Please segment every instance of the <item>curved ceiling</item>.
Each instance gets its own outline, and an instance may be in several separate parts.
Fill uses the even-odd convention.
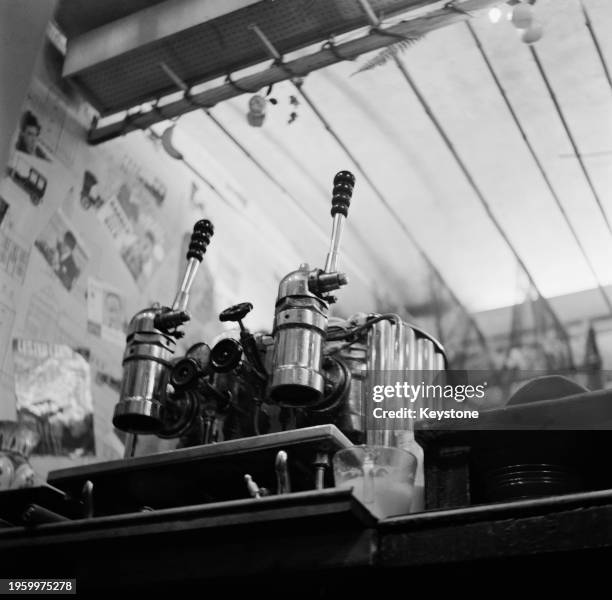
[[[436,31],[400,54],[402,62],[481,193],[479,197],[411,87],[393,62],[356,75],[354,71],[370,57],[347,61],[308,75],[303,89],[375,185],[373,189],[289,81],[274,86],[271,94],[279,103],[269,106],[263,128],[247,124],[248,97],[242,96],[219,105],[210,112],[289,191],[289,197],[264,176],[202,110],[181,117],[178,127],[213,151],[222,163],[230,165],[251,195],[286,234],[293,237],[308,259],[319,262],[326,249],[320,233],[306,221],[297,203],[327,232],[329,191],[335,171],[346,168],[356,171],[358,181],[346,236],[345,253],[367,274],[378,293],[401,296],[409,306],[417,307],[429,298],[429,270],[424,253],[459,299],[472,312],[513,304],[517,299],[517,253],[545,297],[553,297],[612,283],[612,235],[602,216],[602,209],[612,217],[612,90],[601,59],[612,62],[612,3],[605,0],[539,0],[534,8],[545,34],[535,46],[535,56],[506,17],[492,24],[485,10],[468,22]],[[540,169],[507,106],[469,27],[473,29],[545,174]],[[601,58],[585,22],[584,5],[601,48]],[[609,310],[600,294],[591,310],[604,315]],[[586,176],[575,154],[568,132],[582,155]],[[511,244],[511,249],[487,212],[487,206]],[[294,108],[298,118],[288,125],[288,117]],[[288,99],[296,96],[300,105],[293,107]],[[542,66],[546,81],[537,67],[536,56]]]
[[[396,298],[414,314],[432,302],[432,269],[445,282],[457,301],[472,313],[514,304],[520,297],[524,276],[519,261],[543,296],[549,298],[600,287],[588,309],[590,316],[612,314],[612,299],[602,287],[612,284],[612,230],[605,220],[612,217],[612,85],[607,68],[612,62],[612,4],[609,0],[537,0],[533,10],[545,33],[540,41],[529,47],[507,17],[512,7],[500,2],[502,18],[495,24],[484,9],[467,21],[433,31],[399,54],[405,73],[393,62],[355,74],[375,53],[310,73],[301,87],[306,97],[289,81],[273,85],[263,127],[252,127],[247,120],[249,93],[221,103],[207,113],[201,110],[182,115],[175,130],[193,149],[188,159],[204,172],[210,166],[197,158],[198,143],[231,172],[243,192],[265,212],[271,222],[291,240],[299,255],[315,265],[323,262],[330,227],[329,206],[333,173],[344,168],[356,172],[357,184],[344,243],[344,265],[355,282],[347,310],[358,309],[360,292],[382,299]],[[430,3],[424,11],[440,9],[445,3]],[[316,49],[310,46],[293,55],[305,55]]]

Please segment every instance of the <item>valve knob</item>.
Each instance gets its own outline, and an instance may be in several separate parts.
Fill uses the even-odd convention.
[[[341,214],[347,217],[355,183],[355,177],[350,171],[339,171],[334,178],[334,182],[331,215]]]
[[[203,219],[195,223],[187,254],[187,259],[194,258],[201,262],[212,237],[214,233],[214,228],[212,224],[209,220]]]
[[[230,307],[222,311],[219,316],[219,320],[222,322],[237,322],[243,320],[249,312],[253,309],[253,305],[248,302],[244,302]]]

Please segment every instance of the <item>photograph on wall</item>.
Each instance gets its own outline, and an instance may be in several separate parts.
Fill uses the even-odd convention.
[[[142,289],[164,258],[164,231],[159,209],[165,198],[166,193],[165,188],[159,180],[146,177],[130,163],[123,162],[119,165],[114,164],[103,177],[90,170],[84,173],[81,194],[81,206],[86,210],[92,208],[97,209],[97,216],[111,236],[113,243],[136,284]],[[113,182],[118,182],[114,189],[109,189],[108,183],[103,181],[105,176]]]
[[[39,206],[43,200],[47,190],[48,180],[42,169],[40,164],[30,156],[19,152],[15,152],[11,155],[7,168],[7,173],[11,179],[27,196],[33,206]]]
[[[89,277],[88,283],[87,300],[88,319],[87,324],[89,333],[121,346],[125,340],[126,316],[124,296],[115,288],[104,282]]]
[[[95,455],[90,366],[85,353],[64,345],[19,339],[13,339],[14,377],[18,419],[39,432],[40,440],[34,452],[39,455],[68,456],[72,458]]]
[[[42,126],[39,115],[28,109],[23,112],[20,120],[18,133],[15,145],[16,150],[25,154],[30,155],[43,160],[50,160],[49,152],[44,147],[44,139],[41,139]]]
[[[87,264],[88,256],[82,244],[78,239],[73,229],[61,212],[57,211],[51,218],[47,226],[36,241],[35,245],[41,253],[66,290],[71,291],[81,276]]]
[[[71,93],[67,95],[61,81],[52,82],[47,79],[49,74],[44,68],[38,77],[34,78],[26,99],[16,133],[15,148],[18,152],[32,156],[44,161],[58,161],[68,167],[72,166],[78,151],[75,142],[77,138],[81,138],[89,120],[85,114],[81,114],[82,105]]]
[[[45,141],[43,130],[43,124],[40,113],[28,108],[22,113],[19,123],[14,148],[7,166],[7,173],[16,185],[20,187],[27,195],[34,206],[38,206],[42,201],[47,189],[48,179],[45,173],[46,165],[51,159],[51,153]]]
[[[17,242],[5,232],[0,231],[0,272],[21,283],[23,283],[28,266],[30,257],[30,250],[25,246]]]

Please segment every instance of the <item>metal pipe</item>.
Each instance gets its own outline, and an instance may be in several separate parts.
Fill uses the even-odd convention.
[[[333,219],[331,239],[329,252],[327,256],[324,270],[328,273],[336,272],[337,266],[339,252],[339,248],[345,219],[344,215],[340,214],[336,214]]]
[[[466,20],[466,25],[508,109],[524,141],[526,146],[532,157],[541,175],[578,246],[595,280],[597,286],[608,309],[612,315],[612,303],[607,295],[591,261],[568,215],[563,206],[559,197],[554,188],[525,131],[505,91],[480,40],[471,24]]]
[[[48,523],[52,523],[69,521],[69,519],[63,515],[57,513],[37,504],[33,503],[28,505],[21,516],[22,521],[27,525],[39,525]]]
[[[280,61],[282,58],[280,54],[258,26],[255,24],[251,24],[249,27],[260,39],[266,50],[275,60]]]
[[[358,0],[360,4],[372,26],[377,27],[379,26],[380,22],[378,18],[374,12],[368,0]]]
[[[575,154],[584,176],[610,234],[612,237],[612,226],[599,196],[581,155],[568,123],[562,110],[560,104],[544,70],[543,66],[535,49],[531,45],[529,49],[540,74],[544,82],[550,97],[552,101]]]
[[[277,484],[277,494],[281,495],[291,493],[291,487],[288,466],[288,456],[286,451],[280,450],[277,454],[275,460],[275,468]]]
[[[182,311],[186,311],[189,301],[189,293],[197,272],[200,263],[201,262],[194,258],[190,258],[187,263],[183,279],[172,306],[172,310]]]
[[[581,0],[581,6],[583,14],[585,18],[585,24],[589,31],[590,35],[595,47],[604,71],[606,78],[611,89],[612,89],[612,78],[606,61],[598,39],[596,35],[589,15],[583,0]]]
[[[130,458],[134,456],[138,438],[137,434],[131,433],[127,433],[125,438],[124,449],[124,458]]]
[[[395,54],[393,58],[397,67],[421,104],[425,112],[443,140],[484,209],[487,215],[510,250],[518,264],[525,274],[534,290],[543,301],[568,345],[571,363],[573,364],[571,349],[569,345],[569,337],[559,318],[548,301],[542,294],[532,274],[493,212],[487,200],[443,127],[431,109],[427,101],[408,72],[402,59]]]

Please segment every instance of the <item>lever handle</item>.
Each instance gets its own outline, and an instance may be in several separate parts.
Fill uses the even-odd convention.
[[[199,264],[202,260],[212,237],[214,233],[214,228],[212,224],[209,220],[204,219],[196,222],[194,226],[186,256],[188,262],[186,268],[181,285],[178,291],[171,309],[176,312],[185,312],[189,301],[189,293],[195,277]]]
[[[330,249],[327,256],[324,272],[329,273],[333,273],[337,270],[338,253],[344,220],[348,215],[348,211],[351,201],[355,183],[355,177],[350,171],[339,171],[334,178],[334,182],[331,213],[333,217],[333,222]]]
[[[212,237],[214,233],[214,228],[212,224],[209,220],[204,219],[196,222],[194,226],[188,250],[186,257],[188,260],[193,258],[201,262]]]
[[[355,183],[355,177],[350,171],[341,171],[336,174],[333,183],[334,182],[331,213],[333,217],[337,214],[341,214],[348,218],[348,210],[351,201]]]

